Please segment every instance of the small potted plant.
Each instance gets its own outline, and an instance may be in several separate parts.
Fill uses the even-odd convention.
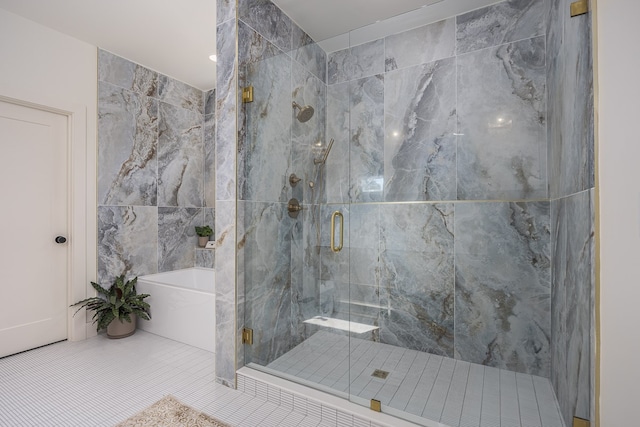
[[[135,286],[137,282],[137,277],[125,282],[124,275],[117,277],[114,283],[107,289],[94,282],[90,283],[100,296],[88,298],[71,305],[79,307],[76,313],[85,307],[94,311],[93,322],[97,324],[98,332],[106,328],[108,338],[124,338],[135,333],[137,316],[150,321],[150,305],[143,301],[150,294],[137,294]]]
[[[210,226],[206,225],[207,226],[195,226],[195,230],[197,235],[199,236],[198,239],[198,243],[199,247],[205,247],[208,241],[209,241],[209,237],[213,234],[213,230]]]

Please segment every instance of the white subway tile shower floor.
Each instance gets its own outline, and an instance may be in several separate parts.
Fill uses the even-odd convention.
[[[235,426],[321,426],[321,420],[310,416],[305,416],[267,401],[214,383],[214,354],[209,352],[138,330],[135,335],[121,340],[111,340],[101,336],[78,342],[65,341],[0,359],[0,426],[112,426],[140,411],[168,394],[197,409]]]
[[[453,427],[525,427],[564,427],[549,379],[503,370],[385,344],[320,331],[268,365],[268,372],[282,373],[285,378],[296,380],[323,390],[344,395],[351,393],[353,400],[365,403],[372,399],[381,401],[384,412],[395,414],[402,412],[412,414],[408,419],[420,423],[424,420],[432,420]],[[377,368],[389,373],[386,379],[371,376]]]

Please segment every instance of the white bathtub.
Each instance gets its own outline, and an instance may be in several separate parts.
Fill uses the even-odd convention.
[[[145,301],[151,305],[151,321],[139,320],[138,327],[146,331],[177,341],[213,352],[215,351],[215,270],[203,268],[191,268],[138,277],[137,292],[151,294]]]

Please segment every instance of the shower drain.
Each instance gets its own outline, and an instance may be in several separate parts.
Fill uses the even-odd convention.
[[[378,369],[375,369],[371,376],[382,379],[386,379],[389,374],[389,372]]]

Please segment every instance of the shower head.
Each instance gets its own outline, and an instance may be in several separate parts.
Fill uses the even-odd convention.
[[[314,113],[314,108],[308,105],[306,106],[301,106],[295,102],[292,103],[293,108],[298,109],[300,110],[296,116],[297,120],[301,122],[302,123],[306,122],[311,119]]]

